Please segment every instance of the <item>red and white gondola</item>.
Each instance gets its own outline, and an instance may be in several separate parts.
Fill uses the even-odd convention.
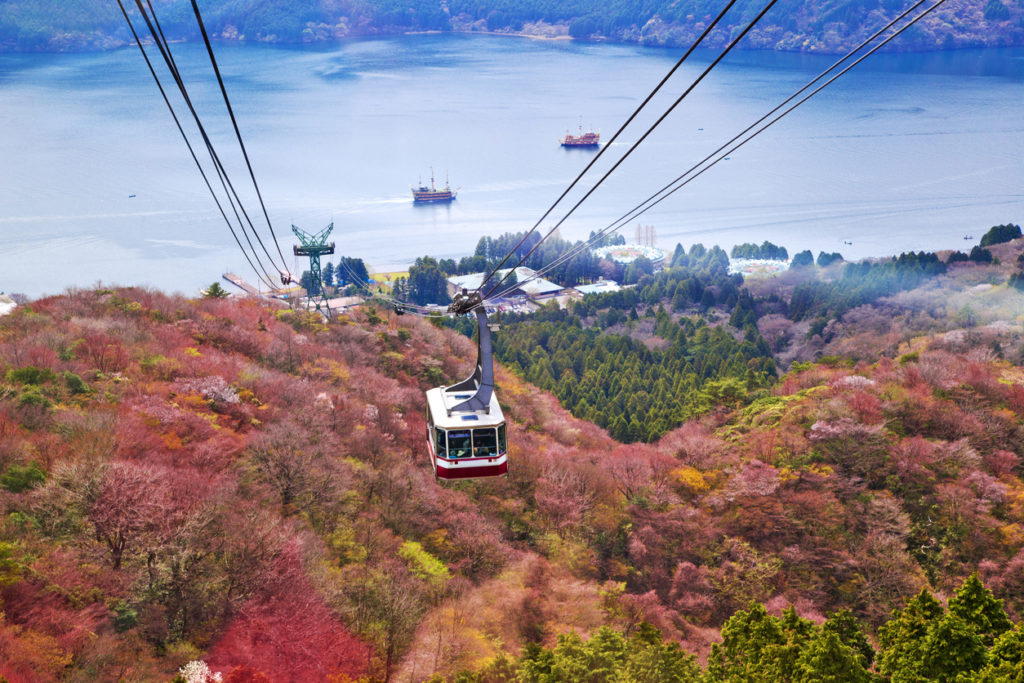
[[[478,323],[478,355],[476,368],[472,376],[453,386],[430,389],[426,392],[427,406],[427,432],[428,450],[435,478],[448,480],[505,476],[508,470],[508,452],[505,421],[494,389],[493,366],[490,334],[491,330],[483,305],[479,304],[470,311],[476,315]]]

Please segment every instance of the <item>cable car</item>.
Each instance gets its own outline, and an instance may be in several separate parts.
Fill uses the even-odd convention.
[[[495,327],[490,326],[479,295],[475,293],[475,298],[467,302],[458,296],[450,308],[453,312],[462,313],[468,305],[477,304],[470,310],[476,315],[478,324],[478,357],[474,373],[464,381],[449,387],[443,386],[427,390],[427,435],[428,449],[435,478],[447,480],[507,476],[508,454],[505,421],[494,390],[492,351],[490,333]]]

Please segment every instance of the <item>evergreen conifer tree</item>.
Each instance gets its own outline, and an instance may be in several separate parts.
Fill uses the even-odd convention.
[[[895,610],[890,620],[879,629],[879,639],[881,650],[878,660],[878,671],[891,679],[894,683],[908,683],[912,681],[923,681],[924,648],[926,639],[933,625],[939,621],[943,614],[943,608],[927,589],[923,589],[918,595],[911,599],[903,610]]]
[[[1003,633],[996,641],[988,653],[987,665],[979,673],[975,679],[977,683],[1024,683],[1024,620],[1012,629]]]
[[[722,643],[713,643],[705,678],[710,682],[769,680],[767,671],[771,663],[769,654],[772,649],[786,644],[787,638],[778,619],[768,614],[763,605],[754,602],[747,610],[738,612],[725,622],[722,629]]]
[[[875,651],[868,641],[854,615],[849,610],[845,609],[830,615],[822,625],[822,632],[827,633],[835,633],[842,643],[852,648],[859,656],[860,662],[864,669],[870,668],[875,656]]]
[[[933,625],[924,641],[921,651],[921,668],[919,673],[925,680],[946,683],[955,683],[969,678],[969,674],[982,668],[986,659],[986,650],[981,637],[961,618],[948,612],[943,618]],[[893,676],[893,682],[897,683],[897,677]],[[918,680],[915,678],[906,678],[905,680]],[[910,672],[910,666],[904,670]]]
[[[959,617],[981,637],[986,647],[990,647],[1001,634],[1011,629],[1012,625],[1003,608],[1003,600],[995,598],[991,592],[985,588],[977,574],[975,573],[966,579],[962,586],[948,602],[949,613]]]
[[[843,643],[836,632],[822,630],[818,636],[811,640],[801,652],[796,667],[796,674],[791,680],[801,683],[868,683],[872,679],[862,665],[860,653]]]

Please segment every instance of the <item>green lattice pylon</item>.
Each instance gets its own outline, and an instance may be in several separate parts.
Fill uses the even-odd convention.
[[[326,240],[333,229],[333,222],[316,234],[307,233],[292,224],[292,230],[301,244],[293,246],[293,251],[296,256],[308,256],[310,261],[310,287],[318,290],[318,295],[307,291],[307,309],[313,306],[327,318],[331,318],[331,313],[327,298],[321,271],[320,260],[320,255],[331,254],[335,253],[335,243]]]

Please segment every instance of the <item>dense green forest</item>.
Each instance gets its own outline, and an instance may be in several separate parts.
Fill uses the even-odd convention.
[[[361,35],[382,35],[414,31],[486,31],[677,46],[689,45],[723,5],[703,0],[650,0],[643,2],[579,0],[489,0],[482,2],[423,0],[314,0],[297,4],[279,0],[211,0],[200,4],[209,28],[220,39],[292,43],[320,42]],[[116,4],[102,0],[6,0],[0,4],[0,50],[52,51],[108,48],[126,44],[130,37]],[[906,5],[892,0],[800,0],[796,4],[780,5],[745,39],[743,47],[801,51],[838,52],[860,41]],[[1024,22],[1020,2],[997,0],[952,0],[896,41],[891,49],[924,50],[974,46],[1024,45]],[[163,25],[171,38],[197,39],[198,35],[187,0],[155,0]],[[709,36],[708,46],[722,46],[761,6],[751,0],[740,0],[724,23],[723,29]]]
[[[655,440],[687,419],[721,405],[735,405],[761,396],[777,374],[769,347],[757,331],[750,298],[740,293],[741,277],[727,274],[728,259],[722,249],[694,245],[688,254],[679,246],[668,269],[640,277],[634,288],[588,296],[565,311],[552,304],[536,314],[504,316],[502,333],[495,338],[495,350],[500,361],[535,385],[555,394],[573,414],[607,429],[615,439],[626,442]],[[469,335],[473,330],[472,320],[466,318],[449,323]],[[729,325],[708,325],[709,320]]]
[[[786,247],[780,247],[768,241],[764,241],[760,246],[752,243],[745,243],[734,246],[730,253],[730,258],[760,259],[789,261],[789,256]]]
[[[602,626],[587,641],[574,632],[560,635],[552,648],[530,643],[518,659],[499,657],[479,671],[464,671],[453,678],[454,683],[488,683],[504,681],[526,683],[586,682],[591,683],[662,683],[760,681],[867,683],[874,681],[954,681],[988,683],[1019,681],[1024,674],[1024,621],[1013,625],[1003,608],[1003,601],[993,597],[975,574],[968,578],[944,607],[929,591],[923,590],[879,628],[879,650],[872,646],[855,617],[845,610],[832,614],[819,623],[800,617],[791,606],[776,617],[756,603],[730,617],[721,628],[722,642],[713,644],[705,669],[675,643],[664,641],[659,630],[645,622],[629,633]]]
[[[657,273],[595,260],[580,259],[594,272],[623,276],[629,288],[572,301],[565,310],[551,304],[535,314],[504,316],[502,333],[496,337],[495,350],[500,361],[533,384],[554,394],[574,415],[604,427],[619,442],[654,441],[692,417],[720,407],[747,404],[762,397],[778,373],[775,352],[759,328],[774,316],[794,325],[805,324],[803,338],[829,342],[836,334],[836,324],[850,311],[922,285],[947,272],[951,263],[961,263],[957,252],[941,258],[932,252],[907,253],[887,259],[846,264],[839,254],[819,254],[816,268],[809,251],[794,272],[805,276],[784,292],[770,291],[756,297],[743,287],[743,276],[728,274],[729,259],[721,248],[693,244],[688,251],[678,244],[665,268]],[[446,303],[444,263],[427,258],[418,260],[409,277],[413,284],[430,274],[432,303]],[[518,236],[505,235],[496,240],[482,239],[474,257],[461,260],[473,268],[497,265],[496,255],[516,244]],[[734,253],[774,259],[786,249],[767,242],[739,246]],[[556,242],[537,264],[549,263],[571,245]],[[473,320],[466,318],[446,323],[471,336],[474,330]],[[988,249],[975,248],[986,257],[963,255],[963,261],[984,264],[994,260]],[[995,225],[985,236],[987,243],[1011,229]],[[1013,273],[1007,283],[1015,288],[1023,278]],[[576,284],[575,273],[562,285]],[[446,267],[459,271],[453,260]]]

